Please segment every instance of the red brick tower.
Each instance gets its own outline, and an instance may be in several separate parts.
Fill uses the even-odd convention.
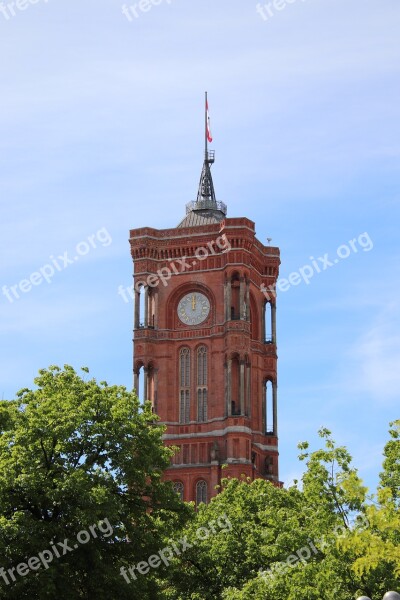
[[[226,218],[227,208],[223,203],[216,201],[210,168],[215,154],[206,150],[197,200],[187,205],[185,218],[176,228],[161,230],[146,227],[130,231],[131,252],[134,263],[135,318],[134,323],[134,386],[141,398],[150,400],[161,421],[167,425],[165,443],[179,448],[166,475],[185,501],[206,502],[217,493],[216,487],[224,477],[262,477],[278,483],[276,300],[274,291],[280,264],[279,248],[264,245],[256,239],[254,223],[246,218]]]

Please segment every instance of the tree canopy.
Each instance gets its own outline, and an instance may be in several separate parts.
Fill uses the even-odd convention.
[[[163,428],[156,423],[150,405],[141,406],[135,394],[119,386],[111,386],[87,378],[87,368],[81,378],[70,365],[62,369],[54,366],[39,372],[34,390],[22,389],[14,401],[0,403],[0,554],[1,560],[0,599],[49,598],[60,600],[84,598],[151,598],[154,580],[144,577],[133,586],[126,583],[120,574],[120,568],[151,554],[159,549],[165,536],[181,526],[190,511],[179,501],[170,484],[162,482],[162,473],[170,462],[171,451],[162,444]],[[38,559],[39,553],[50,552],[54,556],[46,569],[46,560]]]
[[[0,402],[0,599],[17,600],[139,599],[148,600],[351,600],[363,594],[379,600],[388,589],[400,589],[400,420],[391,423],[377,493],[371,496],[361,480],[346,447],[337,446],[328,430],[321,429],[322,448],[311,450],[307,441],[299,445],[300,458],[306,466],[302,481],[284,489],[264,480],[225,479],[218,495],[207,505],[194,506],[182,503],[170,484],[162,479],[164,470],[169,466],[173,451],[162,444],[163,429],[148,404],[141,404],[134,392],[89,378],[87,368],[80,376],[71,366],[53,367],[40,371],[33,389],[22,389],[14,400]]]
[[[302,482],[287,489],[279,488],[264,480],[247,481],[225,480],[223,491],[207,506],[202,506],[193,522],[185,530],[191,540],[195,541],[198,528],[206,528],[223,514],[230,520],[231,528],[216,536],[212,535],[205,541],[197,541],[184,556],[176,558],[165,591],[165,598],[176,600],[348,600],[366,594],[375,600],[380,600],[388,589],[399,589],[399,570],[400,530],[399,515],[394,498],[398,498],[399,489],[394,476],[398,467],[399,447],[391,442],[386,446],[384,467],[377,499],[368,496],[368,491],[360,479],[346,448],[337,446],[328,430],[322,428],[320,435],[324,442],[324,448],[310,452],[307,442],[300,444],[300,459],[307,462]],[[397,425],[391,432],[392,439],[396,439]]]

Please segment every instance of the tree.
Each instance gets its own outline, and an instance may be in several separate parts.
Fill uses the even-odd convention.
[[[130,585],[120,574],[121,566],[126,568],[159,550],[166,536],[182,525],[190,510],[181,503],[169,484],[162,481],[163,470],[169,465],[171,453],[162,443],[163,428],[156,423],[150,405],[141,406],[135,394],[122,387],[83,379],[68,365],[62,370],[54,365],[47,370],[41,370],[35,380],[36,390],[22,389],[14,401],[0,403],[0,579],[0,598],[73,600],[83,598],[100,600],[112,598],[158,598],[154,576],[142,577]]]
[[[384,453],[383,471],[380,475],[380,484],[377,495],[377,503],[372,497],[372,503],[364,507],[365,517],[364,524],[352,530],[340,543],[342,548],[352,551],[355,557],[353,564],[353,570],[359,576],[374,581],[374,589],[378,589],[381,594],[390,589],[399,588],[400,580],[400,445],[399,439],[400,431],[400,421],[396,421],[390,424],[391,428],[389,432],[391,438],[385,446]]]
[[[323,600],[348,600],[364,593],[374,598],[381,598],[384,591],[398,587],[394,562],[387,559],[394,545],[384,540],[382,521],[378,539],[384,543],[386,557],[371,569],[358,568],[361,553],[366,551],[366,546],[356,546],[353,537],[359,532],[370,531],[371,506],[368,502],[367,489],[362,483],[346,448],[336,445],[327,429],[322,429],[319,434],[324,441],[324,448],[310,452],[307,443],[300,444],[300,459],[307,462],[301,488],[297,484],[288,489],[278,488],[263,480],[251,482],[234,480],[225,481],[222,492],[207,505],[201,505],[196,518],[184,531],[191,545],[187,552],[176,558],[169,573],[170,583],[164,587],[165,598],[172,600]],[[222,532],[212,533],[205,539],[199,539],[198,532],[209,529],[220,518],[228,519],[231,526]],[[399,532],[398,515],[391,506],[381,517]],[[378,525],[371,519],[374,531]],[[390,535],[394,536],[395,531],[391,528]]]
[[[388,488],[391,490],[393,499],[400,508],[400,419],[391,423],[390,424],[391,429],[389,431],[391,438],[384,447],[384,454],[383,471],[380,475],[380,488]]]

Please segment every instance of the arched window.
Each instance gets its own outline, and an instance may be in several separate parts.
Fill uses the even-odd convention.
[[[179,365],[179,376],[180,386],[179,403],[180,401],[179,410],[179,419],[180,423],[190,423],[190,351],[187,347],[180,350]]]
[[[196,487],[196,505],[197,507],[200,503],[204,503],[207,504],[207,485],[206,481],[202,480],[201,480],[197,482]]]
[[[156,292],[147,286],[143,282],[139,282],[135,285],[134,302],[134,325],[135,329],[142,328],[155,328],[156,316]]]
[[[231,391],[231,415],[241,415],[240,386],[240,360],[238,356],[232,357]]]
[[[208,366],[207,361],[208,363],[207,349],[204,345],[198,349],[197,358],[197,369],[198,377],[197,375],[198,382],[198,386],[207,386]]]
[[[145,315],[146,311],[147,295],[147,289],[144,285],[140,285],[142,286],[139,286],[139,297],[138,301],[139,303],[139,327],[144,327],[145,325]]]
[[[136,393],[141,403],[143,403],[148,399],[144,396],[147,395],[147,391],[145,389],[146,375],[144,366],[143,364],[138,367],[135,379],[136,380],[135,387]]]
[[[263,324],[264,333],[263,331],[264,338],[264,343],[270,343],[273,341],[272,338],[272,307],[271,302],[266,301],[264,305]]]
[[[231,320],[239,320],[241,316],[240,297],[240,277],[238,273],[235,273],[232,277],[230,285],[231,285],[231,307],[230,305],[231,314],[230,316]]]
[[[183,501],[184,493],[184,487],[183,483],[179,482],[174,482],[173,485],[173,490],[175,491],[182,501]]]
[[[198,420],[199,422],[203,422],[207,421],[208,416],[207,411],[208,407],[207,406],[207,393],[208,393],[206,389],[198,389],[197,395],[198,409]]]
[[[274,434],[274,413],[273,390],[273,384],[270,380],[266,380],[264,384],[264,392],[265,430],[266,434]]]
[[[197,352],[197,403],[198,421],[203,422],[207,420],[208,416],[208,352],[206,346],[201,346]]]

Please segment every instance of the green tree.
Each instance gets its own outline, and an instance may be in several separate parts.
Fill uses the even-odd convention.
[[[384,447],[384,454],[383,471],[380,475],[380,488],[388,488],[391,490],[393,499],[400,508],[400,419],[391,423],[390,424],[391,429],[389,431],[391,438]]]
[[[389,432],[391,438],[385,446],[384,453],[383,471],[380,475],[380,484],[377,495],[377,500],[370,503],[364,507],[365,519],[363,524],[356,528],[352,529],[344,539],[340,540],[340,545],[343,549],[351,551],[355,557],[352,566],[355,573],[359,576],[372,583],[371,587],[379,599],[387,589],[400,588],[400,514],[399,510],[400,496],[400,443],[399,439],[400,431],[400,420],[390,424],[391,428]]]
[[[380,516],[383,521],[372,520],[374,508],[369,502],[366,488],[362,483],[346,448],[336,445],[327,429],[322,429],[319,433],[324,442],[323,448],[310,452],[307,442],[300,444],[300,459],[307,462],[301,488],[298,484],[288,489],[278,488],[263,480],[251,482],[234,480],[226,481],[222,491],[208,506],[201,505],[195,520],[184,531],[192,547],[181,556],[176,558],[169,573],[170,581],[165,586],[165,598],[172,600],[348,600],[363,593],[380,600],[386,590],[397,587],[395,562],[387,560],[394,547],[395,528],[399,531],[398,515],[392,502]],[[384,542],[386,556],[370,569],[361,568],[362,553],[366,551],[367,543],[354,536],[364,531],[371,532],[370,517],[373,533],[377,532],[378,540],[382,543],[384,527],[391,527],[385,534],[393,543]],[[198,528],[210,529],[210,525],[225,514],[232,526],[228,530],[211,535],[205,540],[198,539]],[[391,456],[389,472],[393,471],[393,453],[387,449],[385,456]],[[391,497],[391,491],[386,488],[381,493]]]
[[[181,503],[169,484],[162,481],[163,470],[169,465],[171,453],[162,443],[163,428],[155,422],[150,406],[140,404],[135,394],[122,387],[83,379],[68,365],[61,369],[54,366],[41,371],[35,380],[36,390],[21,390],[14,401],[0,403],[0,593],[0,597],[8,600],[35,599],[74,600],[80,598],[102,600],[113,598],[129,599],[158,598],[154,577],[146,576],[129,585],[119,572],[122,566],[128,567],[158,551],[167,535],[181,526],[190,511]],[[20,568],[21,574],[14,569],[52,547],[58,550],[60,557],[55,554],[49,568],[31,561],[36,568]],[[70,550],[66,551],[65,540]]]

